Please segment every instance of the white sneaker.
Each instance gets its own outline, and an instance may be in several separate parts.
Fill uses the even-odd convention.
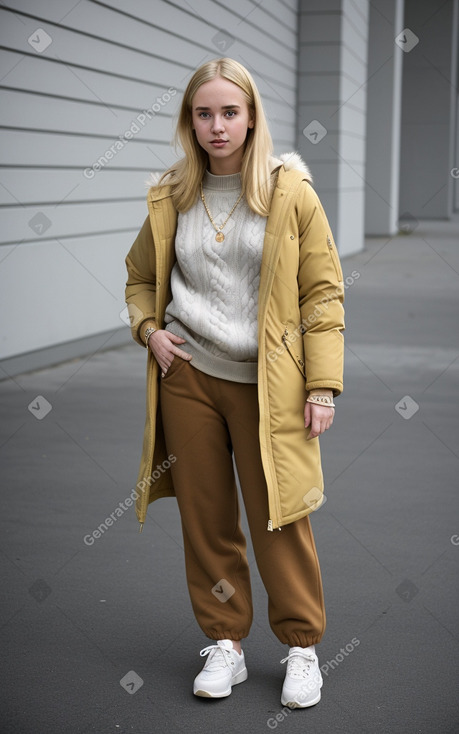
[[[231,640],[217,640],[215,645],[208,646],[201,650],[200,656],[209,655],[204,667],[194,680],[193,693],[198,696],[219,698],[231,695],[232,686],[246,680],[248,676],[243,651],[239,654],[233,647]]]
[[[317,704],[321,698],[321,689],[323,682],[314,645],[306,648],[296,647],[290,647],[288,656],[280,661],[282,663],[288,661],[286,674],[281,695],[281,701],[282,705],[292,708],[301,708],[311,706]]]

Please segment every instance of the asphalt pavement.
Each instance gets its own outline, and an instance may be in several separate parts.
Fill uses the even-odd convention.
[[[124,503],[135,486],[144,422],[145,351],[134,343],[0,382],[2,410],[0,457],[2,469],[0,557],[2,570],[0,637],[2,663],[0,731],[6,734],[133,734],[220,732],[343,734],[456,734],[459,730],[458,662],[459,476],[458,381],[459,221],[421,222],[411,234],[368,240],[365,251],[342,261],[347,280],[345,391],[338,399],[334,426],[322,440],[327,502],[311,517],[323,573],[328,626],[317,652],[324,676],[321,702],[311,709],[290,711],[281,706],[280,695],[285,668],[279,663],[288,651],[274,636],[268,625],[266,595],[250,550],[255,616],[250,636],[244,642],[249,678],[224,700],[199,699],[192,695],[192,680],[204,663],[198,652],[208,643],[194,619],[186,588],[179,514],[174,498],[162,499],[151,506],[142,535],[133,510]],[[117,508],[121,508],[111,526],[94,538],[94,531]]]

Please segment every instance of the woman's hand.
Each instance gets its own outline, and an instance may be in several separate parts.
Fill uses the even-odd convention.
[[[330,428],[333,422],[335,411],[334,407],[329,407],[307,402],[306,401],[304,411],[304,420],[305,428],[310,427],[310,432],[307,441],[318,436]]]
[[[184,344],[186,340],[166,330],[158,330],[151,334],[148,341],[148,345],[152,352],[161,369],[162,377],[166,374],[175,356],[188,361],[192,360],[190,355],[175,345]]]

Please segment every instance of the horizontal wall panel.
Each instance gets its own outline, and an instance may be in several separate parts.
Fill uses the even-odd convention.
[[[292,44],[296,43],[298,0],[289,0],[288,2],[284,0],[267,4],[258,2],[260,0],[250,0],[254,9],[252,12],[256,22],[257,19],[255,13],[258,10],[265,12],[271,18],[273,18],[276,24],[280,24],[288,28],[292,36]],[[277,32],[278,25],[275,25],[275,32]]]
[[[123,322],[120,315],[124,307],[124,288],[127,277],[124,262],[125,256],[135,238],[135,234],[115,233],[108,236],[89,237],[85,240],[66,240],[65,246],[55,241],[44,242],[40,246],[24,245],[14,248],[0,263],[2,286],[0,290],[0,307],[3,313],[14,314],[14,319],[9,319],[2,330],[0,358],[4,358],[122,326]],[[33,315],[33,328],[28,328],[25,335],[18,326],[31,325],[31,315]],[[2,248],[0,255],[5,255]]]
[[[116,112],[118,108],[138,109],[149,108],[171,88],[176,89],[173,85],[159,84],[151,79],[139,80],[129,76],[77,67],[69,68],[53,59],[40,57],[38,64],[36,55],[26,55],[12,51],[0,50],[0,65],[3,71],[1,84],[4,88],[28,91],[59,98],[67,98],[110,107]],[[173,105],[167,101],[166,110],[173,113]],[[177,89],[175,100],[180,96]]]
[[[21,16],[28,27],[34,31],[39,23],[44,22],[46,31],[53,40],[44,53],[54,58],[58,55],[65,60],[69,59],[69,54],[77,52],[76,45],[80,46],[79,60],[82,61],[81,53],[88,54],[87,59],[91,64],[100,65],[109,50],[113,56],[114,46],[124,47],[161,58],[170,58],[172,36],[160,26],[154,29],[137,20],[85,0],[76,4],[71,13],[63,19],[62,24],[58,22],[55,13],[45,12],[40,16],[35,7],[25,0],[25,11],[31,15]],[[14,15],[4,12],[4,20],[9,32],[13,34],[9,41],[15,43],[21,39],[24,50],[31,50],[25,34],[25,26],[18,23]],[[177,51],[191,62],[198,50],[192,40],[185,36],[181,38],[174,37]],[[71,48],[67,48],[67,43],[71,43]],[[0,36],[5,36],[3,31]]]
[[[99,136],[116,138],[130,132],[135,136],[137,141],[155,138],[155,139],[169,142],[171,137],[172,115],[167,113],[167,104],[151,119],[146,115],[133,110],[112,110],[104,106],[99,106],[55,98],[47,98],[46,106],[37,104],[37,96],[26,92],[16,92],[0,89],[1,125],[13,128],[19,118],[22,123],[21,127],[29,130],[38,129],[54,132],[63,131],[67,134]],[[30,115],[30,110],[34,107],[34,116]],[[171,103],[176,102],[171,96]]]
[[[211,0],[201,0],[194,6],[198,17],[194,18],[192,14],[186,13],[184,9],[191,10],[191,6],[174,3],[165,3],[161,9],[161,24],[168,28],[174,28],[176,32],[186,34],[189,24],[201,22],[199,26],[195,28],[195,38],[199,38],[202,43],[208,47],[216,49],[218,55],[223,55],[215,37],[218,32],[222,33],[222,37],[228,36],[227,43],[231,43],[230,37],[237,38],[240,43],[250,45],[265,53],[272,51],[273,54],[280,54],[282,59],[289,57],[291,66],[295,66],[296,50],[295,40],[292,33],[288,34],[285,28],[272,22],[269,31],[266,26],[267,20],[264,16],[262,8],[258,10],[256,6],[244,0],[233,0],[232,5]],[[145,0],[140,0],[135,6],[143,7],[145,18],[150,18],[154,11],[154,4]],[[115,4],[123,7],[123,3],[115,0]]]
[[[32,55],[34,51],[26,39],[41,26],[51,36],[52,42],[45,50],[33,57],[37,60],[48,57],[63,64],[82,66],[104,72],[136,77],[145,81],[154,77],[160,85],[182,87],[185,80],[194,68],[194,56],[198,65],[202,57],[197,48],[191,56],[181,61],[176,56],[161,58],[154,53],[155,44],[151,44],[147,52],[143,52],[137,45],[133,48],[127,48],[122,45],[115,45],[104,38],[93,37],[57,26],[47,26],[46,22],[21,16],[24,24],[18,22],[11,13],[5,12],[0,6],[0,43],[7,48]],[[86,82],[77,69],[78,77],[81,77],[83,87]],[[69,74],[74,73],[70,67]],[[169,52],[171,50],[169,36]]]
[[[222,2],[216,3],[209,1],[196,3],[193,9],[199,14],[197,20],[192,14],[191,7],[180,2],[163,4],[160,19],[162,27],[171,31],[183,31],[184,20],[183,15],[183,10],[187,9],[191,12],[186,18],[186,25],[201,22],[193,28],[196,34],[208,32],[212,28],[215,36],[215,28],[220,28],[233,36],[241,37],[241,26],[245,25],[249,28],[254,28],[274,38],[277,44],[290,44],[290,49],[295,50],[295,26],[289,26],[285,21],[285,12],[284,8],[276,14],[272,13],[272,9],[279,8],[280,3],[261,3],[250,0],[234,0],[230,5]],[[140,16],[150,23],[158,23],[158,14],[156,5],[149,0],[141,0],[135,3],[135,12],[121,0],[111,0],[110,5],[115,8]],[[295,23],[292,11],[287,11],[291,22]],[[218,51],[223,50],[218,47],[216,39],[213,44]],[[274,17],[277,21],[276,26],[272,25]]]
[[[90,179],[84,175],[83,169],[56,169],[30,168],[6,168],[0,169],[0,206],[16,205],[21,206],[26,202],[54,205],[65,198],[67,204],[81,201],[137,199],[146,196],[147,190],[145,182],[149,175],[150,170],[122,170],[106,168],[94,173],[94,177]]]
[[[34,206],[25,206],[6,209],[2,213],[2,226],[0,236],[0,244],[32,242],[39,244],[40,240],[52,238],[60,239],[68,236],[83,237],[90,233],[103,232],[109,230],[126,229],[132,226],[132,222],[139,221],[143,213],[147,214],[147,205],[140,196],[138,201],[120,201],[115,204],[110,201],[79,204],[67,204],[66,202],[52,206],[42,206],[39,210]]]
[[[3,161],[5,165],[21,164],[24,160],[33,165],[47,164],[53,166],[66,165],[74,167],[79,167],[83,170],[87,167],[93,165],[100,157],[104,155],[111,145],[115,145],[116,139],[110,137],[106,139],[80,136],[76,137],[71,135],[33,132],[14,132],[10,130],[3,130],[1,134],[4,148],[3,153]],[[115,154],[116,166],[127,167],[151,167],[155,169],[160,168],[162,163],[166,167],[176,160],[176,156],[167,141],[155,143],[155,151],[149,149],[153,146],[134,139],[127,142],[122,149]]]

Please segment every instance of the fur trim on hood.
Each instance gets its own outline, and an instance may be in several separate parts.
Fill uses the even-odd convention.
[[[272,171],[275,171],[283,165],[285,170],[298,170],[304,173],[311,184],[313,180],[311,172],[309,168],[298,153],[294,152],[290,152],[271,159]],[[149,178],[144,182],[147,189],[158,184],[159,180],[163,173],[162,171],[155,171],[150,173]]]
[[[156,186],[159,182],[160,177],[161,177],[164,172],[165,171],[154,171],[149,174],[148,178],[144,182],[147,189],[151,188],[152,186]]]
[[[289,153],[284,153],[277,158],[273,158],[272,160],[274,164],[274,169],[276,169],[283,165],[285,170],[298,170],[304,173],[311,184],[313,180],[311,172],[307,164],[303,160],[299,154],[295,152],[291,152]]]

